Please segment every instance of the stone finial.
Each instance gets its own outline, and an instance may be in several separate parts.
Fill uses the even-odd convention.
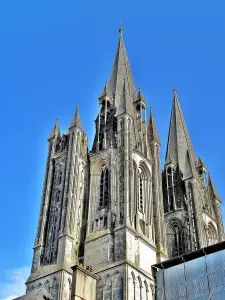
[[[122,21],[120,21],[120,26],[119,31],[121,35],[123,32]]]
[[[59,120],[57,116],[55,124],[48,138],[48,141],[52,140],[54,138],[59,135],[60,135],[59,122]]]

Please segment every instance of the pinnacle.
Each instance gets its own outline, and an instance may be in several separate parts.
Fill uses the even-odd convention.
[[[136,102],[140,101],[144,103],[146,106],[146,102],[143,94],[140,87],[139,86],[138,93],[137,94],[134,102]]]
[[[209,193],[211,197],[211,198],[215,198],[220,201],[221,201],[219,196],[216,190],[210,175],[208,172],[208,187]]]
[[[105,85],[99,97],[98,98],[100,99],[106,96],[109,96],[107,97],[112,98],[112,95],[108,81],[106,81]]]
[[[196,162],[196,168],[202,167],[206,168],[206,167],[201,157],[200,156]]]
[[[148,135],[149,141],[153,140],[159,143],[160,144],[161,144],[159,135],[157,129],[155,121],[153,115],[152,110],[152,106],[150,106],[150,114],[148,126],[147,131],[148,129]]]
[[[55,137],[59,135],[60,135],[60,131],[58,122],[58,118],[57,116],[55,124],[48,138],[48,142],[49,141]]]
[[[79,108],[77,104],[76,109],[76,111],[72,121],[69,127],[69,129],[75,126],[81,129],[83,129],[82,126],[79,114]]]

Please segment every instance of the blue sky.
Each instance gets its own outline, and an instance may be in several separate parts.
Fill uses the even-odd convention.
[[[78,103],[83,126],[89,137],[89,145],[93,144],[94,120],[97,114],[98,103],[97,99],[110,73],[118,41],[118,29],[121,19],[123,22],[125,43],[137,87],[141,87],[146,99],[152,106],[162,143],[161,156],[164,161],[172,99],[172,91],[175,86],[197,155],[201,156],[208,167],[221,198],[225,200],[225,162],[224,158],[225,141],[224,136],[225,126],[224,122],[225,94],[224,84],[225,60],[225,4],[221,1],[131,1],[96,1],[87,0],[79,1],[40,1],[9,0],[0,2],[0,102],[1,106],[0,126],[3,135],[0,150],[2,172],[0,174],[1,201],[0,220],[1,231],[0,260],[0,300],[19,295],[23,292],[23,283],[28,275],[32,257],[32,248],[36,232],[47,150],[47,138],[57,117],[59,117],[61,131],[66,131]]]

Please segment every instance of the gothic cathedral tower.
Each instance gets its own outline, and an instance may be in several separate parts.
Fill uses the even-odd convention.
[[[167,249],[169,257],[174,257],[218,242],[224,240],[224,231],[220,206],[221,201],[216,191],[206,167],[201,158],[197,158],[188,132],[177,96],[176,90],[174,90],[173,101],[168,140],[165,164],[163,175],[164,207],[166,230]]]
[[[55,125],[48,139],[49,145],[40,214],[37,233],[34,248],[33,260],[31,274],[27,281],[27,293],[42,289],[49,293],[51,299],[65,300],[70,299],[72,266],[81,252],[82,254],[86,228],[88,200],[88,178],[89,170],[88,165],[87,138],[83,131],[79,115],[77,110],[67,133],[61,137],[57,120]]]
[[[88,152],[87,141],[77,108],[73,119],[66,133],[61,135],[57,121],[48,139],[49,145],[37,234],[35,242],[31,274],[26,282],[28,294],[36,296],[41,289],[50,300],[71,300],[71,292],[72,268],[78,260],[91,267],[97,279],[96,300],[155,300],[155,281],[151,266],[167,258],[167,251],[171,258],[224,239],[224,232],[220,207],[221,202],[206,167],[201,159],[196,157],[175,90],[174,92],[165,166],[162,174],[160,168],[160,140],[151,108],[148,123],[146,116],[147,105],[141,90],[137,92],[124,43],[123,31],[121,27],[118,46],[110,78],[99,97],[99,112],[95,122],[96,132],[92,149]]]
[[[151,299],[154,292],[154,282],[151,265],[165,257],[164,218],[161,183],[160,158],[159,154],[160,148],[160,142],[152,112],[147,125],[146,119],[146,102],[141,91],[137,94],[124,43],[122,30],[121,28],[118,47],[110,78],[106,84],[99,98],[100,107],[98,116],[96,120],[96,133],[92,150],[90,154],[90,181],[89,212],[84,257],[85,265],[92,265],[95,273],[99,278],[97,285],[97,299],[114,299],[118,300]]]
[[[50,299],[59,300],[69,300],[71,292],[71,268],[80,258],[84,264],[92,266],[94,274],[98,277],[96,296],[100,300],[113,299],[117,300],[152,299],[155,285],[151,265],[166,259],[162,183],[160,167],[160,141],[151,109],[149,121],[146,120],[146,102],[140,89],[137,93],[123,39],[123,31],[121,27],[118,47],[110,78],[99,97],[99,113],[96,120],[96,133],[91,153],[87,149],[87,137],[84,133],[77,108],[72,122],[66,134],[60,135],[58,119],[48,139],[49,147],[37,235],[35,242],[32,269],[31,274],[27,281],[27,294],[43,288],[49,295]]]

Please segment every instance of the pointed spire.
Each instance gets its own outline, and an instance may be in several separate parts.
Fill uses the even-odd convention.
[[[126,85],[125,83],[126,89],[127,101],[130,101],[132,104],[135,99],[136,94],[136,90],[131,69],[130,65],[126,51],[123,36],[123,32],[122,25],[119,30],[120,33],[118,46],[110,78],[109,83],[109,85],[112,95],[115,99],[115,105],[117,109],[117,115],[119,115],[124,106],[121,102],[121,96],[123,92],[124,81],[125,79]]]
[[[208,190],[210,198],[210,199],[214,199],[215,198],[219,201],[221,202],[220,198],[216,190],[210,175],[208,172]]]
[[[140,87],[139,86],[138,92],[135,98],[134,102],[139,102],[139,101],[143,103],[145,106],[146,104],[146,102],[143,94]]]
[[[60,131],[58,122],[58,118],[57,116],[55,124],[48,138],[48,141],[52,140],[54,137],[59,136],[60,136]]]
[[[195,168],[196,156],[194,150],[183,115],[179,102],[177,94],[175,88],[173,91],[173,100],[169,132],[167,147],[166,158],[166,162],[170,154],[170,156],[174,163],[179,166],[182,172],[185,173],[185,169],[187,161],[187,153],[189,158],[191,166],[192,172],[194,174],[196,170]]]
[[[147,131],[148,129],[148,137],[149,141],[153,140],[159,143],[160,144],[161,144],[159,135],[157,129],[155,121],[153,115],[152,110],[152,106],[150,106],[150,114],[148,126]]]
[[[201,157],[200,156],[196,162],[196,168],[199,169],[197,168],[202,168],[207,169]]]
[[[76,112],[71,123],[69,127],[69,129],[75,126],[83,130],[83,129],[80,118],[78,110],[79,108],[77,104],[76,108]]]
[[[110,98],[112,98],[112,95],[108,81],[106,81],[105,85],[99,97],[98,97],[99,99],[103,98],[107,96]]]

